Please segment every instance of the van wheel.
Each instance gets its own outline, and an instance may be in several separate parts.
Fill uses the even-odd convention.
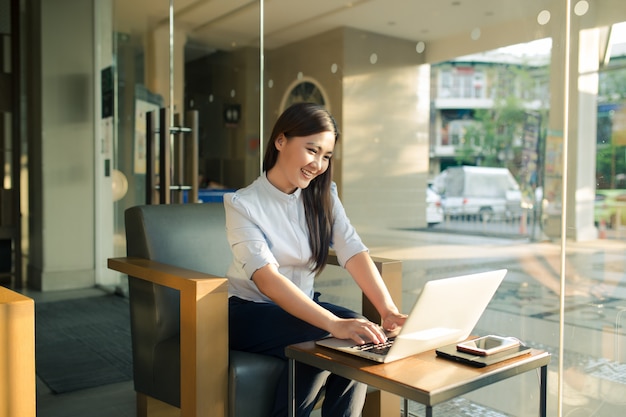
[[[480,221],[485,222],[490,222],[494,217],[494,213],[491,207],[484,207],[479,210]]]

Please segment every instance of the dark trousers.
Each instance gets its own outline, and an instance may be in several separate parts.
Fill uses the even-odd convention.
[[[326,331],[313,326],[291,315],[273,303],[257,303],[243,300],[232,296],[229,300],[229,339],[231,349],[271,355],[287,361],[284,351],[287,345],[318,339],[329,335]],[[327,417],[359,417],[364,404],[367,386],[329,373],[307,365],[296,363],[296,408],[298,417],[308,417],[316,403],[323,387],[325,388],[325,398],[322,407],[322,416]],[[272,417],[287,417],[288,395],[288,367],[286,366],[278,384]],[[318,304],[342,318],[362,317],[349,309],[327,303],[319,302],[316,295],[315,300]]]

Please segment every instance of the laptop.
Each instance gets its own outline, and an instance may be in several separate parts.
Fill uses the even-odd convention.
[[[377,345],[372,344],[356,345],[354,341],[331,337],[315,341],[319,345],[382,363],[387,363],[426,351],[465,340],[469,336],[507,273],[506,269],[498,270],[429,281],[425,285],[410,313],[404,325],[396,335],[390,335],[388,343]]]

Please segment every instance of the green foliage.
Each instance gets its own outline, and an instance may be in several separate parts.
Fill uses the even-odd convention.
[[[598,95],[600,101],[607,102],[618,102],[626,99],[626,70],[620,69],[616,70],[611,70],[600,73],[599,88]]]
[[[623,181],[617,175],[626,173],[626,146],[618,146],[611,144],[598,146],[596,157],[596,187],[599,189],[615,189],[624,187]]]
[[[473,119],[476,123],[467,127],[465,131],[465,140],[462,146],[458,147],[455,156],[457,163],[472,163],[478,158],[481,166],[500,167],[511,165],[512,155],[518,153],[522,141],[515,141],[516,138],[520,138],[526,116],[526,112],[520,99],[511,95],[497,101],[493,109],[476,109]]]
[[[598,124],[598,143],[596,157],[596,185],[597,189],[607,189],[624,188],[624,174],[626,174],[626,146],[618,146],[613,143],[613,127],[609,117],[603,119],[599,117]],[[624,103],[626,100],[626,71],[623,66],[625,59],[621,58],[621,62],[616,62],[614,68],[609,67],[599,75],[598,103]]]

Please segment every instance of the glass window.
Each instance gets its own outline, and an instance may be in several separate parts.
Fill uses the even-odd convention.
[[[440,72],[441,80],[441,87],[439,93],[438,91],[440,97],[450,97],[454,94],[451,90],[452,86],[452,75],[450,70],[446,69],[442,69]]]
[[[626,172],[625,39],[622,25],[606,26],[626,20],[620,3],[578,1],[570,12],[565,5],[515,3],[427,2],[415,3],[392,0],[354,3],[349,9],[331,2],[310,2],[306,5],[265,1],[264,31],[260,33],[257,2],[253,10],[244,5],[198,6],[194,17],[205,20],[189,27],[190,10],[181,6],[177,19],[184,53],[178,54],[185,83],[177,84],[178,106],[200,112],[200,175],[235,189],[247,185],[259,174],[261,153],[275,119],[288,103],[304,98],[325,103],[343,131],[334,156],[336,181],[347,212],[373,253],[403,260],[403,311],[408,312],[426,281],[489,269],[508,268],[508,275],[475,329],[475,333],[513,336],[553,354],[549,372],[549,414],[618,416],[624,407],[626,340],[623,321],[625,308]],[[147,13],[135,19],[141,29],[120,26],[115,29],[118,108],[117,166],[129,177],[129,193],[141,194],[142,174],[137,171],[137,121],[142,109],[170,104],[168,89],[153,80],[167,80],[170,74],[153,62],[163,55],[151,46],[156,40],[165,48],[166,29],[152,27]],[[536,416],[537,376],[527,374],[449,404],[451,415],[467,409],[478,410],[475,415]],[[512,178],[474,180],[468,186],[458,178],[443,187],[446,169],[460,164],[505,169]],[[434,180],[446,220],[427,227],[425,188]],[[355,303],[356,293],[322,276],[319,288],[336,302]],[[236,123],[225,123],[224,109],[239,105],[241,117]],[[567,39],[563,17],[572,15],[572,37]],[[125,12],[120,6],[117,17],[121,24]],[[560,396],[556,389],[558,380],[564,385]],[[566,75],[572,84],[563,92]],[[421,408],[411,403],[412,414]]]

